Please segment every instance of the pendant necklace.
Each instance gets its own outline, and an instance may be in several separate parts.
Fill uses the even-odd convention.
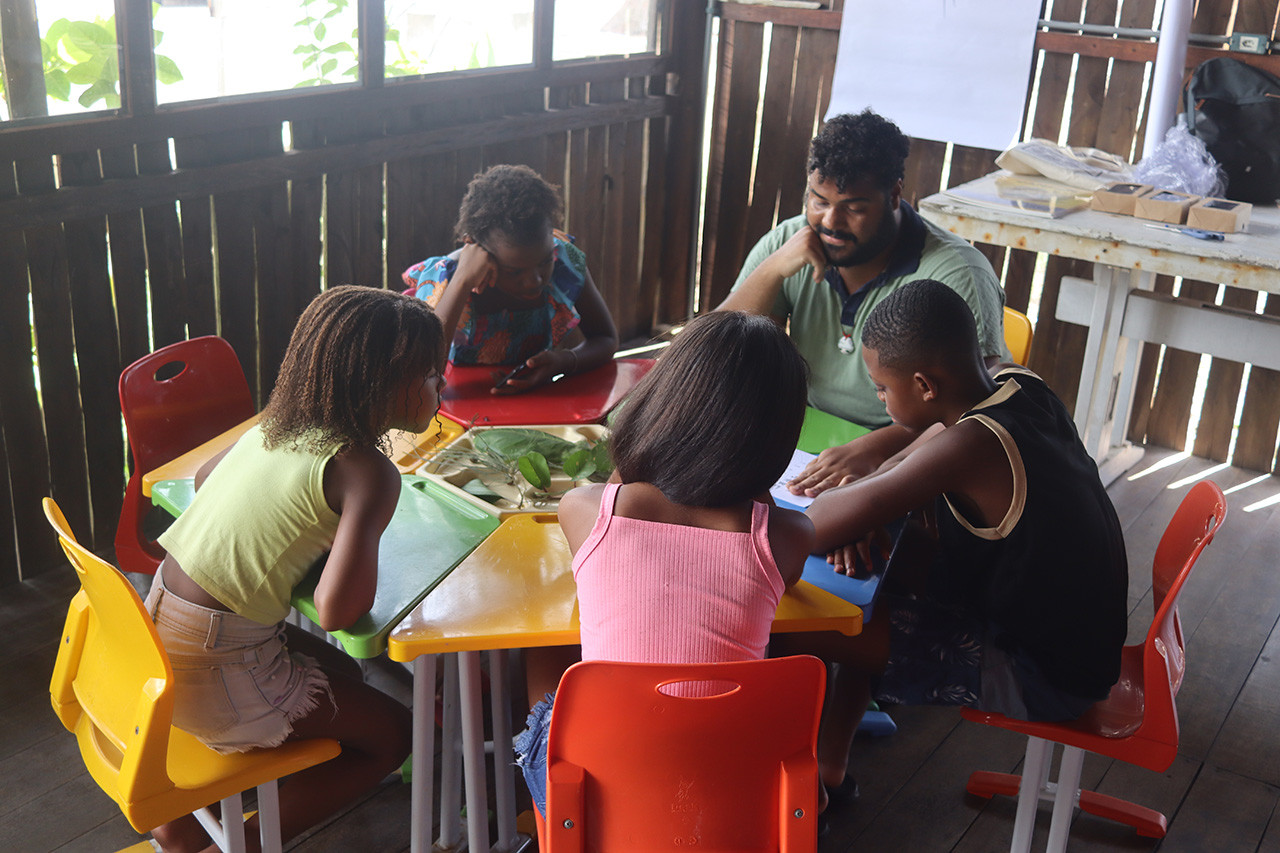
[[[852,334],[852,330],[843,330],[842,335],[837,344],[837,347],[841,353],[849,355],[854,353],[855,347]]]

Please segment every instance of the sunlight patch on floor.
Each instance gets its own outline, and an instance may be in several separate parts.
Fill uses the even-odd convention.
[[[1136,471],[1126,477],[1129,482],[1135,481],[1168,467],[1180,463],[1191,456],[1190,452],[1173,453],[1159,460],[1146,468]]]

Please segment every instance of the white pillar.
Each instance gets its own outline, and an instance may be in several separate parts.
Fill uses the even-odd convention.
[[[1167,131],[1173,124],[1181,94],[1183,72],[1186,60],[1187,42],[1194,0],[1164,0],[1157,54],[1153,71],[1152,84],[1143,154],[1148,156],[1164,138]]]

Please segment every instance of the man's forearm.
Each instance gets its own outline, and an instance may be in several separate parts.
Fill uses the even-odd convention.
[[[730,293],[715,310],[719,311],[734,310],[763,315],[772,315],[774,306],[782,287],[783,277],[770,272],[767,262],[755,268],[742,283],[739,287]]]

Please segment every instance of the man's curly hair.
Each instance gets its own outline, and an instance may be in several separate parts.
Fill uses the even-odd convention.
[[[910,149],[910,141],[894,123],[866,108],[862,113],[838,115],[828,120],[811,142],[806,174],[817,172],[823,179],[834,182],[841,193],[862,178],[871,178],[881,190],[888,192],[904,174],[904,164]]]
[[[529,167],[522,165],[496,165],[472,178],[461,204],[455,234],[460,241],[469,238],[482,244],[492,231],[500,231],[510,243],[520,245],[537,243],[545,239],[548,229],[560,226],[563,213],[563,202],[557,189]]]
[[[446,355],[442,324],[424,301],[388,290],[350,285],[331,287],[312,300],[297,322],[275,384],[261,418],[265,447],[272,448],[288,444],[315,450],[336,441],[346,446],[384,446],[393,404],[405,380],[444,368]]]

